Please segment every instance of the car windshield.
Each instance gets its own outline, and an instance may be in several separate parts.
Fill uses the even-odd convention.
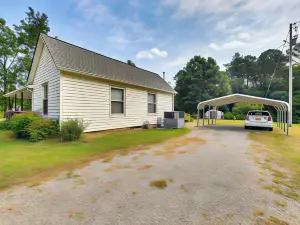
[[[249,112],[248,115],[256,115],[265,116],[269,116],[269,113],[267,112],[263,112],[257,111],[259,112],[251,111],[253,112]]]

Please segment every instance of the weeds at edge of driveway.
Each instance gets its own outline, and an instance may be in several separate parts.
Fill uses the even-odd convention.
[[[260,145],[252,145],[251,153],[258,154],[263,157],[258,158],[258,157],[252,154],[256,163],[260,165],[261,168],[269,171],[273,175],[272,185],[267,185],[262,187],[262,188],[273,191],[274,193],[279,194],[292,199],[300,202],[300,176],[299,178],[300,170],[300,147],[299,149],[300,142],[297,138],[285,136],[284,134],[275,132],[271,132],[269,133],[260,133],[262,134],[249,133],[249,138],[252,140],[260,143]]]
[[[150,186],[155,187],[159,189],[163,189],[167,187],[167,180],[165,179],[162,179],[158,180],[154,180],[150,182]]]

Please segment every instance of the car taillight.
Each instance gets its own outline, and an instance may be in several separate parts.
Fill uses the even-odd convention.
[[[249,116],[247,115],[245,119],[245,120],[249,120]]]
[[[271,119],[271,116],[268,116],[268,121],[271,121],[272,117]]]

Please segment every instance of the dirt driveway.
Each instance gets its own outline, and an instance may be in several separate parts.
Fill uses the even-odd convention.
[[[200,129],[194,128],[192,132],[183,137],[171,140],[125,156],[117,156],[110,162],[93,162],[87,167],[67,173],[63,173],[58,177],[33,187],[21,187],[17,189],[0,193],[0,224],[106,224],[276,224],[276,220],[282,224],[299,224],[300,212],[300,207],[298,203],[261,188],[260,180],[269,178],[259,173],[261,170],[252,159],[250,146],[254,143],[247,139],[247,131],[219,129]],[[286,201],[287,205],[283,208],[273,201]]]

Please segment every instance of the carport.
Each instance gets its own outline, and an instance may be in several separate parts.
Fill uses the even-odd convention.
[[[248,95],[240,94],[231,94],[233,95],[229,95],[209,100],[201,102],[197,105],[197,126],[199,127],[200,114],[200,110],[203,110],[203,116],[202,123],[203,127],[205,124],[205,120],[204,116],[205,112],[205,108],[208,107],[208,110],[213,109],[217,111],[219,106],[227,104],[236,103],[241,103],[260,104],[272,106],[274,107],[277,113],[277,127],[279,128],[288,135],[289,133],[289,127],[287,123],[288,123],[290,108],[289,104],[287,102],[271,99],[252,96]],[[207,124],[216,124],[217,118],[217,114],[215,113],[212,117],[214,118],[209,118],[211,117],[210,115],[207,119]]]

